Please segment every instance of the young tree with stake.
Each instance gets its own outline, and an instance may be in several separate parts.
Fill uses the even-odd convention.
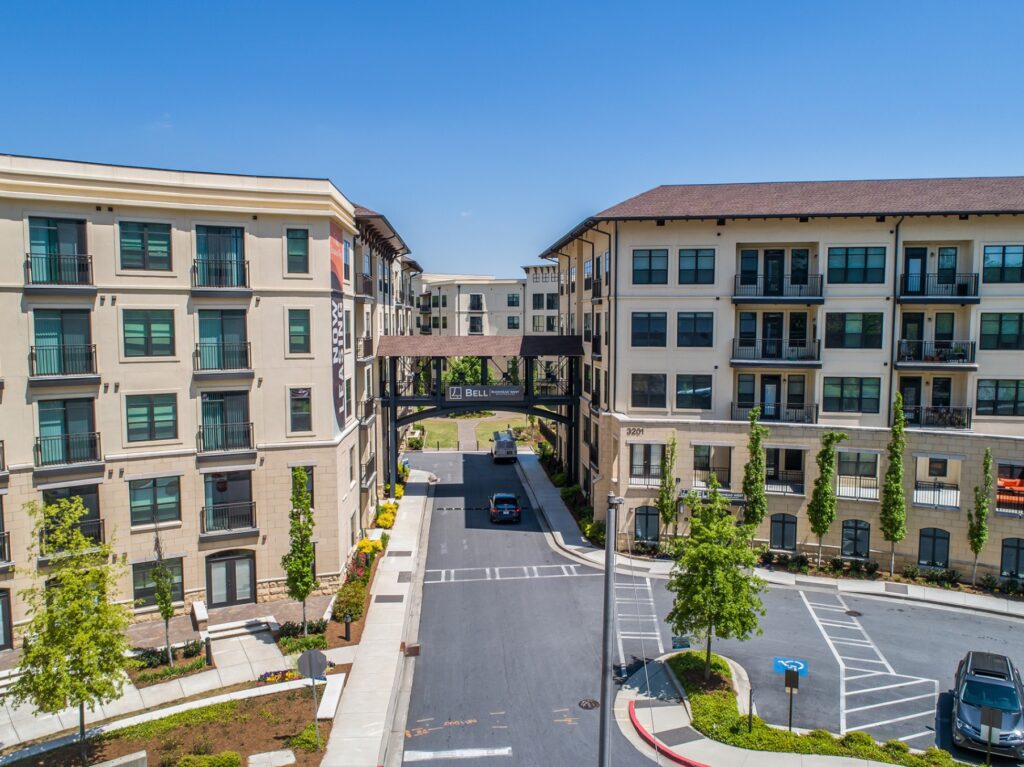
[[[972,586],[976,585],[976,576],[979,556],[987,541],[988,537],[987,519],[994,486],[992,467],[992,454],[990,448],[986,448],[982,464],[983,477],[982,486],[974,486],[974,500],[973,509],[969,508],[967,513],[969,545],[974,556],[972,571]]]
[[[895,545],[906,537],[906,504],[903,485],[904,470],[903,463],[903,456],[905,448],[905,419],[902,394],[897,391],[893,402],[893,421],[888,449],[888,461],[882,493],[880,515],[880,525],[884,539],[890,543],[890,576],[894,575],[895,557]]]
[[[767,499],[765,487],[766,473],[766,464],[764,442],[769,433],[768,429],[759,423],[760,408],[754,406],[748,414],[749,428],[748,453],[748,461],[745,466],[742,487],[745,503],[743,513],[745,523],[755,530],[763,520],[767,511]]]
[[[151,572],[151,577],[154,583],[155,601],[164,624],[165,632],[165,643],[168,665],[173,665],[173,656],[170,639],[169,628],[170,619],[174,616],[173,593],[173,587],[174,581],[173,574],[163,559],[159,541],[157,539],[157,551],[158,557],[157,562]]]
[[[666,446],[662,456],[660,467],[660,479],[658,495],[656,501],[656,505],[662,525],[666,527],[672,525],[674,537],[678,532],[678,507],[675,494],[675,483],[674,472],[677,444],[674,435]]]
[[[816,457],[818,472],[807,511],[807,515],[812,531],[818,538],[818,569],[822,567],[822,556],[823,538],[828,532],[836,517],[836,499],[834,485],[836,458],[836,445],[848,437],[845,433],[828,431],[822,437],[822,446]]]
[[[307,636],[306,600],[319,585],[313,571],[314,561],[314,548],[312,540],[314,522],[309,492],[307,488],[308,477],[304,468],[295,466],[292,470],[292,487],[289,535],[290,539],[290,550],[281,558],[282,566],[285,571],[287,592],[292,599],[301,602],[302,612],[303,635]]]

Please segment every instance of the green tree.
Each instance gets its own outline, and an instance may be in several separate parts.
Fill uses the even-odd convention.
[[[677,444],[674,435],[666,446],[661,457],[659,490],[655,504],[658,510],[660,519],[664,526],[672,525],[673,535],[678,535],[678,506],[675,494],[675,481],[674,472]]]
[[[904,471],[903,458],[906,443],[905,432],[905,420],[902,393],[896,392],[893,405],[893,420],[888,448],[888,463],[881,495],[880,526],[884,540],[890,542],[890,576],[894,575],[895,557],[895,545],[906,537],[906,503],[903,484]]]
[[[121,695],[125,681],[126,655],[129,645],[125,630],[129,622],[129,608],[115,603],[117,579],[123,574],[109,542],[96,542],[82,533],[80,521],[88,512],[78,496],[43,507],[35,503],[26,504],[25,509],[34,521],[33,547],[37,556],[47,556],[51,560],[47,569],[31,571],[35,582],[18,593],[28,606],[31,617],[18,666],[20,674],[7,691],[15,703],[29,703],[41,712],[56,713],[69,707],[77,707],[79,711],[79,737],[83,763],[87,755],[85,735],[85,710],[115,700]]]
[[[968,537],[970,548],[974,555],[974,559],[972,571],[972,587],[976,582],[976,575],[979,556],[988,539],[988,531],[987,522],[994,485],[992,469],[992,454],[990,448],[986,448],[982,464],[983,478],[982,486],[974,486],[974,500],[973,509],[968,508]]]
[[[818,569],[822,567],[822,546],[823,538],[828,532],[836,517],[836,499],[834,485],[834,479],[836,460],[836,445],[848,437],[845,433],[829,431],[822,435],[822,446],[816,457],[818,473],[807,510],[807,515],[812,531],[818,538]]]
[[[444,387],[455,384],[481,384],[481,371],[480,358],[475,356],[461,356],[448,359],[447,367],[441,376]]]
[[[704,500],[693,491],[687,496],[686,503],[692,513],[690,535],[682,541],[667,587],[675,596],[667,619],[675,634],[691,633],[705,638],[706,650],[704,677],[709,679],[712,635],[722,639],[747,639],[754,633],[761,634],[757,616],[764,615],[764,609],[758,594],[765,590],[765,582],[753,575],[756,556],[751,546],[752,528],[747,525],[736,525],[725,498],[720,494],[717,479],[713,477],[709,480],[708,498]]]
[[[307,485],[307,472],[301,467],[294,467],[292,471],[292,487],[289,535],[290,539],[290,550],[283,556],[281,562],[286,575],[286,586],[289,596],[302,604],[303,636],[307,635],[306,601],[308,597],[319,584],[314,574],[314,548],[312,540],[314,522]]]
[[[748,413],[749,429],[748,452],[749,457],[744,472],[742,488],[745,500],[744,511],[744,523],[756,529],[764,519],[767,511],[767,498],[765,489],[766,471],[766,463],[764,442],[770,431],[758,422],[761,408],[755,407]]]
[[[508,360],[506,375],[508,383],[516,385],[520,384],[519,363],[519,359],[514,357]]]
[[[157,536],[156,545],[157,561],[150,575],[154,583],[155,599],[160,615],[164,622],[165,632],[165,644],[167,655],[167,661],[169,665],[173,665],[173,657],[170,640],[169,625],[170,619],[174,616],[173,593],[174,580],[173,574],[163,558],[162,547]]]

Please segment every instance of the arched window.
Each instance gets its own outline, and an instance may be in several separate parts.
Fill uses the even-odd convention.
[[[949,564],[949,543],[950,537],[947,531],[937,528],[924,528],[920,531],[919,546],[919,555],[918,564],[924,566],[947,568]]]
[[[1019,578],[1024,577],[1024,538],[1004,538],[1002,544],[1001,575],[1004,577]]]
[[[657,508],[652,506],[642,506],[635,509],[635,541],[641,543],[656,543],[659,538],[659,525],[660,521]]]
[[[870,550],[870,526],[867,522],[857,519],[843,521],[842,528],[842,556],[853,558],[867,558]]]
[[[779,550],[796,551],[797,519],[794,515],[783,513],[776,513],[771,516],[770,527],[770,548]]]

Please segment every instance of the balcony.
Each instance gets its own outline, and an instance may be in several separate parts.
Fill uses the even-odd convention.
[[[817,405],[812,405],[793,407],[776,403],[770,404],[743,404],[731,403],[731,420],[744,421],[748,420],[749,413],[755,406],[761,409],[760,420],[769,422],[798,423],[812,424],[817,423],[818,411]]]
[[[974,341],[924,341],[900,339],[895,363],[896,369],[954,369],[977,370],[975,359],[976,345]]]
[[[103,544],[105,540],[105,529],[104,520],[97,518],[83,518],[78,521],[77,525],[83,536],[95,545]],[[44,564],[55,556],[60,554],[60,549],[54,546],[48,546],[47,534],[45,530],[39,532],[40,552],[39,560]]]
[[[241,377],[253,377],[254,373],[251,365],[250,342],[205,342],[196,344],[193,357],[194,377],[200,380]]]
[[[722,489],[729,489],[731,485],[731,469],[724,467],[695,467],[693,470],[693,488],[709,488],[711,475],[715,476],[719,484]]]
[[[5,572],[9,570],[10,566],[13,561],[12,556],[13,556],[10,539],[10,531],[5,531],[0,534],[0,572]]]
[[[93,282],[92,256],[81,254],[75,255],[27,254],[25,264],[25,293],[46,293],[56,295],[93,295],[97,292]]]
[[[39,437],[35,439],[34,459],[36,468],[64,467],[68,466],[98,463],[102,461],[100,446],[100,434],[96,432],[83,432]]]
[[[364,336],[356,339],[356,357],[360,360],[368,360],[373,358],[373,338],[370,336]]]
[[[534,387],[534,395],[538,397],[556,397],[560,398],[569,396],[571,392],[570,380],[551,376],[553,377],[539,377],[535,380]]]
[[[589,461],[592,466],[599,467],[599,450],[598,443],[593,441],[588,442]]]
[[[367,398],[360,402],[358,406],[358,413],[361,423],[368,424],[376,416],[376,404],[374,398]]]
[[[904,414],[907,428],[925,428],[967,430],[972,429],[972,408],[963,406],[913,406],[904,408]]]
[[[376,459],[375,454],[371,453],[370,457],[361,466],[360,478],[361,482],[361,489],[368,490],[373,487],[377,471]]]
[[[734,367],[754,366],[779,367],[821,368],[820,340],[792,339],[770,339],[734,339],[730,364]]]
[[[81,345],[30,346],[30,372],[29,383],[35,386],[42,386],[90,384],[99,384],[96,362],[96,345]]]
[[[599,334],[593,337],[591,341],[591,352],[593,357],[600,359],[602,356],[602,351],[601,338]]]
[[[200,534],[201,538],[231,538],[258,534],[255,512],[255,503],[251,501],[240,501],[236,502],[216,504],[202,507],[200,516],[201,525]]]
[[[880,496],[880,489],[877,477],[837,475],[836,494],[837,498],[877,501]]]
[[[913,494],[913,505],[935,508],[941,508],[958,510],[960,506],[960,489],[958,485],[936,482],[916,481]]]
[[[630,467],[629,485],[637,487],[656,487],[660,485],[661,477],[661,465],[655,465],[647,466],[639,465]]]
[[[1024,519],[1024,489],[1020,489],[1018,480],[1000,477],[997,481],[995,512],[1000,515],[1014,516]]]
[[[600,278],[598,278],[593,281],[592,290],[592,299],[598,300],[602,298],[602,282]]]
[[[808,274],[805,279],[801,275],[794,283],[792,275],[782,275],[771,277],[761,274],[755,276],[738,274],[734,279],[733,303],[787,303],[824,304],[821,274]]]
[[[200,426],[197,441],[199,454],[216,454],[246,452],[254,452],[253,433],[253,424],[249,422],[232,423],[205,425]]]
[[[248,261],[237,259],[195,259],[191,269],[192,295],[224,296],[233,294],[247,297],[252,292],[249,286]]]
[[[902,274],[900,277],[898,301],[902,303],[926,303],[975,304],[980,302],[979,293],[979,273],[969,273],[939,272],[930,274]]]
[[[0,478],[5,478],[9,473],[7,466],[6,466],[4,441],[0,440]]]
[[[778,470],[771,476],[766,476],[765,485],[766,492],[771,494],[792,495],[802,496],[805,492],[805,476],[803,471],[782,470]]]
[[[374,295],[374,281],[370,274],[363,273],[355,276],[353,285],[356,297],[373,300]]]

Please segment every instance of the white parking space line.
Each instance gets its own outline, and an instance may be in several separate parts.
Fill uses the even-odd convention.
[[[503,748],[484,748],[456,749],[440,751],[404,751],[403,762],[415,762],[446,759],[447,760],[475,759],[485,757],[512,757],[512,747]]]
[[[933,698],[933,693],[925,693],[927,694],[903,698],[852,708],[847,708],[847,713],[851,713],[878,708],[906,702],[928,698]]]
[[[852,691],[847,693],[848,696],[870,693],[891,689],[920,684],[922,680],[916,679],[910,681],[886,685],[878,687],[868,688]]]
[[[877,727],[893,723],[919,718],[924,716],[931,717],[935,716],[934,708],[917,713],[866,724],[860,725],[857,728],[865,730],[873,727]]]
[[[927,736],[930,737],[934,737],[935,733],[930,730],[926,730],[915,734],[904,736],[897,739],[904,742],[915,739]]]
[[[565,567],[558,565],[543,565],[539,566],[508,566],[444,569],[433,569],[424,571],[424,584],[444,584],[491,581],[540,580],[555,578],[586,577],[598,577],[604,574],[587,570],[582,573],[573,566]]]

